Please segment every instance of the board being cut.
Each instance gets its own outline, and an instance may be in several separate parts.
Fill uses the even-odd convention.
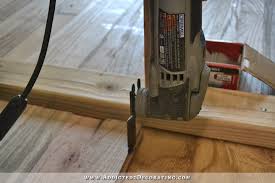
[[[201,112],[198,117],[189,122],[151,119],[140,119],[145,126],[171,131],[204,137],[225,140],[240,143],[275,148],[275,97],[271,96],[265,96],[240,92],[209,88]],[[30,103],[52,108],[72,112],[76,114],[104,119],[108,118],[126,121],[129,116],[129,90],[132,83],[136,82],[137,78],[133,78],[121,75],[115,75],[75,69],[67,69],[50,66],[46,66],[43,70],[41,75],[29,99]],[[6,100],[19,93],[24,88],[29,76],[27,73],[31,73],[35,65],[29,64],[23,64],[11,62],[1,62],[0,67],[0,97]]]

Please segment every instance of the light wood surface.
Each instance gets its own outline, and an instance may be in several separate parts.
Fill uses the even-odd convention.
[[[2,6],[5,11],[1,11],[1,13],[5,14],[9,13],[9,15],[6,19],[1,21],[0,28],[0,36],[1,40],[0,51],[0,57],[5,57],[15,59],[19,58],[23,60],[27,59],[31,55],[36,51],[40,51],[44,30],[48,8],[48,1],[41,0],[37,0],[29,1],[23,7],[22,2],[27,0],[20,1],[8,0],[9,2],[7,6]],[[86,1],[68,0],[58,0],[57,5],[56,12],[53,29],[53,35],[62,30],[64,26],[68,23],[84,9],[90,2]],[[0,2],[1,4],[3,0],[1,0]],[[17,11],[14,11],[15,7]]]
[[[78,116],[67,112],[52,110],[40,107],[33,106],[29,106],[26,111],[7,135],[0,143],[0,172],[61,172],[66,173],[73,172],[83,173],[94,172],[102,172],[119,173],[127,157],[128,151],[126,129],[126,123],[121,121],[113,120],[102,120]],[[4,106],[5,102],[0,102],[1,110]]]
[[[225,172],[246,173],[251,172],[255,173],[266,172],[275,172],[275,151],[269,149],[261,148],[222,141],[195,137],[181,134],[166,132],[147,128],[143,130],[144,134],[142,142],[137,151],[134,159],[129,168],[129,172],[146,172],[150,173],[153,172],[172,173],[176,172],[180,173],[185,172]],[[259,137],[255,134],[255,140]]]
[[[11,16],[14,12],[18,11],[25,6],[31,2],[33,0],[22,0],[18,1],[14,0],[3,0],[1,1],[0,10],[0,21],[4,21]]]
[[[89,5],[82,9],[81,13],[66,24],[55,34],[53,34],[49,50],[47,55],[46,64],[65,67],[90,69],[94,70],[134,75],[143,76],[143,51],[144,47],[143,38],[143,2],[140,0],[119,1],[111,0],[93,0],[88,3]],[[22,43],[25,47],[15,48],[3,57],[8,60],[17,60],[34,63],[38,58],[39,48],[32,51],[25,52],[30,42],[31,41],[27,40]],[[30,45],[40,47],[41,42],[38,36],[42,37],[43,33],[40,29],[40,35],[36,34],[37,40]],[[57,10],[56,17],[70,15],[71,17],[71,13],[60,13]],[[18,52],[23,53],[23,58]],[[72,2],[79,2],[76,0]]]
[[[242,64],[242,70],[243,70],[251,74],[255,77],[263,81],[268,85],[274,89],[275,89],[275,63],[274,63],[269,59],[260,54],[259,52],[249,46],[245,45],[244,52],[244,60]]]
[[[271,96],[262,96],[253,94],[209,88],[202,110],[197,118],[189,122],[152,119],[139,119],[145,126],[204,137],[217,139],[272,148],[275,148],[275,97]],[[47,107],[65,111],[73,112],[76,114],[99,118],[109,118],[127,121],[129,115],[129,94],[131,83],[136,82],[135,78],[129,78],[125,76],[119,76],[89,71],[79,71],[75,69],[63,69],[51,66],[46,66],[43,71],[31,97],[29,99],[31,103],[38,105],[43,105]],[[1,62],[0,72],[2,77],[0,80],[1,98],[8,99],[12,96],[17,94],[24,88],[29,76],[25,73],[30,73],[34,65],[28,64]],[[257,139],[253,139],[256,133],[258,135]],[[59,79],[62,77],[67,79]]]

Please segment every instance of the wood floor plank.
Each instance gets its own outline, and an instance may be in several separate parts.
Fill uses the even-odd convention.
[[[34,0],[26,6],[19,11],[15,13],[7,19],[0,24],[0,57],[3,57],[13,49],[19,44],[27,38],[27,37],[41,26],[45,20],[47,14],[48,6],[48,1]],[[61,2],[62,4],[63,0],[59,0],[58,2],[57,0],[57,7]]]
[[[6,6],[9,2],[10,3],[11,0],[0,0],[0,7]]]
[[[119,173],[124,164],[128,154],[126,126],[125,122],[114,120],[100,120],[78,116],[67,112],[57,111],[35,106],[29,106],[27,110],[7,135],[0,143],[0,172],[56,172],[71,173],[75,172],[80,173],[98,172]],[[1,108],[3,108],[5,103],[0,101]]]
[[[13,6],[8,8],[6,11],[11,11],[14,13],[2,22],[1,21],[0,28],[0,41],[1,39],[0,48],[0,57],[4,57],[16,47],[25,40],[30,37],[36,31],[40,28],[44,27],[46,20],[48,8],[48,1],[38,0],[29,0],[30,2],[26,2],[24,8],[18,9],[18,11],[13,11]],[[64,8],[72,6],[71,11],[73,11],[76,16],[79,12],[80,14],[79,9],[75,9],[73,8],[75,4],[79,4],[79,0],[66,1],[68,0],[58,0],[57,5],[56,12],[62,12]],[[92,2],[84,1],[79,8],[86,6]],[[29,42],[30,45],[26,45],[31,48],[36,45],[30,44],[33,42]],[[0,11],[7,16],[8,12]],[[42,31],[39,36],[43,36],[44,31]],[[9,0],[11,4],[13,1]],[[20,1],[21,5],[23,2]]]
[[[105,120],[98,123],[91,123],[91,119],[86,119],[79,117],[73,117],[72,123],[67,123],[62,130],[58,133],[53,141],[49,145],[47,149],[32,171],[33,172],[78,172],[84,173],[95,172],[102,173],[100,172],[119,173],[124,163],[128,153],[126,130],[126,123],[124,122],[113,120]]]
[[[45,23],[47,23],[43,21],[40,27],[38,28],[32,33],[28,36],[27,36],[25,40],[19,44],[2,58],[10,60],[26,60],[36,52],[39,52],[41,47],[42,41],[44,35]],[[67,24],[84,9],[90,4],[96,2],[94,1],[88,0],[90,1],[76,0],[66,0],[57,7],[53,24],[52,37],[60,31],[62,31],[66,25]],[[52,41],[50,41],[49,47],[51,47],[52,43]],[[34,61],[35,63],[38,57]]]
[[[108,34],[104,37],[105,41],[101,44],[87,56],[79,66],[80,69],[83,68],[113,73],[128,74],[143,77],[144,67],[143,61],[144,49],[143,47],[144,43],[144,33],[143,26],[144,22],[143,17],[143,1],[135,1],[135,4],[132,5],[123,16],[122,19],[115,24],[103,23],[104,28],[108,29]],[[98,59],[101,62],[97,62]]]
[[[96,2],[101,2],[98,0],[66,0],[66,3],[62,4],[58,9],[56,13],[60,15],[64,15],[75,16],[79,15],[85,8],[90,6],[90,4],[92,4]]]
[[[64,120],[67,120],[68,114],[64,114],[58,115],[52,110],[43,110],[40,108],[29,107],[26,112],[27,115],[23,115],[21,119],[17,121],[15,125],[3,140],[0,144],[1,148],[0,149],[1,164],[0,162],[1,172],[30,172],[42,155],[47,148],[49,142],[53,139],[55,134],[61,129],[64,124]],[[1,110],[4,106],[4,103],[1,101]],[[53,117],[55,120],[53,121]]]
[[[275,172],[275,151],[273,150],[234,143],[216,140],[213,140],[180,134],[167,132],[148,128],[144,128],[143,133],[144,133],[142,142],[138,148],[135,156],[129,168],[129,172],[151,173],[153,172],[160,173],[160,172],[164,173],[171,172],[176,173],[189,172],[198,173],[196,172],[205,173],[226,173],[268,173]]]
[[[15,47],[8,53],[4,56],[4,59],[11,60],[26,60],[35,52],[39,52],[41,48],[45,29],[45,25],[42,25],[38,28],[32,33],[23,41]],[[59,32],[65,25],[71,21],[74,17],[69,15],[62,15],[57,14],[55,17],[53,25],[52,36],[53,36]],[[51,41],[49,45],[50,47],[51,45]]]
[[[4,21],[5,20],[13,14],[15,13],[33,1],[31,0],[10,0],[6,1],[0,1],[1,4],[0,9],[0,21]]]
[[[119,20],[125,16],[125,12],[129,11],[129,8],[133,5],[136,0],[124,1],[104,0],[100,0],[102,1],[92,3],[78,16],[68,25],[65,27],[67,28],[52,38],[53,43],[48,52],[47,56],[46,63],[52,65],[56,65],[66,67],[77,68],[88,55],[91,52],[99,46],[103,42],[107,39],[104,37],[108,34],[109,30],[103,27],[102,23],[108,24],[115,25]],[[28,61],[33,63],[38,54],[39,53],[35,53]]]
[[[250,144],[264,147],[275,148],[274,140],[275,136],[275,98],[271,96],[264,96],[234,91],[229,91],[209,88],[206,97],[202,110],[198,117],[189,122],[152,119],[140,119],[145,126],[193,135],[224,140],[246,144]],[[77,114],[99,118],[103,119],[108,118],[123,120],[127,120],[129,116],[129,91],[131,84],[135,82],[137,78],[132,78],[101,73],[74,69],[64,69],[51,66],[46,66],[43,71],[30,99],[31,103],[61,110],[73,112]],[[33,65],[15,63],[16,67],[11,63],[6,63],[2,62],[0,69],[1,76],[0,81],[1,95],[2,99],[10,99],[11,96],[16,95],[22,90],[29,77],[26,73],[31,73]],[[257,139],[254,139],[256,133],[258,135]]]

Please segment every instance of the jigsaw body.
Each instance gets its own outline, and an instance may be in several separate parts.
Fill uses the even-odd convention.
[[[128,142],[129,152],[133,152],[136,145],[136,117],[179,120],[183,122],[188,121],[197,116],[201,109],[208,85],[210,70],[206,65],[205,60],[205,51],[206,43],[202,28],[202,0],[146,0],[149,5],[149,22],[145,22],[151,29],[145,29],[145,43],[146,47],[152,50],[145,50],[148,55],[145,56],[145,66],[146,88],[141,88],[140,80],[138,80],[137,91],[134,84],[130,93],[130,100],[131,116],[128,121]]]
[[[151,22],[153,22],[153,31],[149,32],[154,39],[154,49],[151,60],[145,60],[150,63],[149,72],[146,73],[149,82],[147,88],[137,90],[136,105],[136,111],[138,116],[179,120],[189,120],[193,118],[200,112],[208,84],[208,80],[210,71],[206,65],[204,60],[205,46],[205,40],[202,28],[202,0],[154,0],[153,7],[151,7],[153,14]]]

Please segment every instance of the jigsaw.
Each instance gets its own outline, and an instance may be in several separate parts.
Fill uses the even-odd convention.
[[[131,116],[128,121],[128,140],[129,152],[133,151],[135,144],[135,121],[136,117],[154,118],[165,119],[179,120],[183,122],[191,120],[199,114],[202,106],[208,85],[210,70],[205,62],[205,55],[206,43],[202,27],[202,0],[152,0],[149,8],[151,11],[150,21],[152,27],[150,32],[145,31],[145,35],[149,34],[149,37],[153,38],[151,58],[144,61],[148,63],[147,73],[145,75],[147,83],[145,88],[141,88],[140,80],[138,80],[137,89],[134,84],[130,93]]]

